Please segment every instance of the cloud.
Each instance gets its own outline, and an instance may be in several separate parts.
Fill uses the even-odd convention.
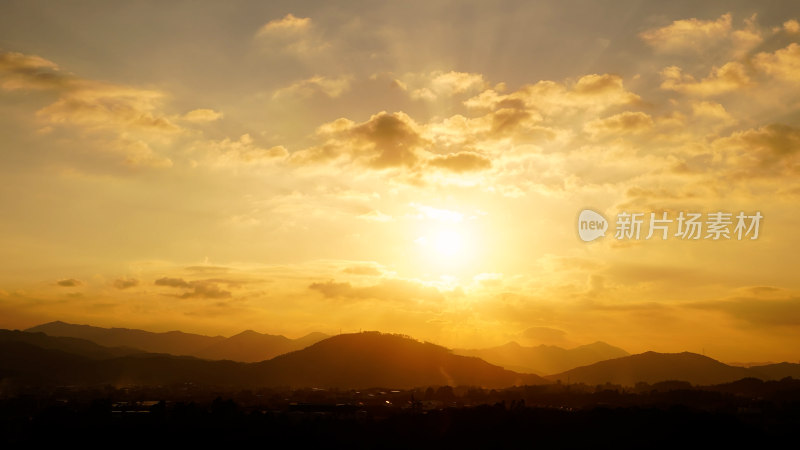
[[[598,112],[614,106],[633,104],[640,100],[639,96],[624,89],[622,77],[612,74],[590,74],[580,77],[575,83],[560,83],[552,81],[540,81],[534,84],[524,85],[517,91],[507,94],[502,94],[492,89],[487,90],[463,102],[467,107],[478,110],[524,110],[540,119],[583,111]]]
[[[69,278],[71,279],[64,279],[57,281],[56,285],[62,287],[76,287],[83,286],[84,283],[80,280],[76,279]]]
[[[400,80],[395,80],[397,86],[409,92],[409,96],[414,99],[432,101],[442,98],[448,98],[458,94],[466,94],[479,92],[487,87],[487,83],[481,74],[451,71],[447,72],[441,71],[434,71],[429,73],[407,74],[402,76]]]
[[[52,124],[68,124],[97,129],[109,129],[114,130],[134,128],[139,130],[160,133],[176,133],[182,129],[157,110],[163,95],[158,91],[84,80],[61,92],[61,97],[55,102],[37,111],[37,117]]]
[[[321,125],[317,130],[318,144],[293,152],[288,159],[296,165],[324,164],[341,168],[366,168],[379,171],[393,169],[388,175],[403,183],[421,185],[426,183],[476,185],[505,172],[517,172],[523,168],[512,167],[521,154],[513,148],[519,145],[543,145],[564,150],[573,135],[581,132],[579,124],[589,122],[608,109],[640,103],[640,97],[624,88],[622,77],[611,74],[590,74],[566,83],[543,81],[506,94],[501,89],[488,89],[463,102],[477,117],[466,117],[460,114],[419,123],[403,112],[380,112],[360,123],[345,117]],[[628,113],[609,119],[605,127],[631,131],[643,129],[650,123],[645,113]],[[520,192],[518,188],[502,184],[492,188],[504,192]],[[544,167],[536,178],[552,175]],[[554,174],[550,177],[563,185],[564,178]]]
[[[380,113],[371,117],[370,120],[351,129],[350,134],[356,142],[366,143],[369,148],[367,152],[375,154],[368,158],[366,162],[369,166],[380,168],[402,166],[413,166],[417,161],[418,157],[414,150],[421,145],[423,141],[416,129],[416,124],[408,115],[401,113],[390,114]]]
[[[233,167],[245,164],[269,163],[285,159],[289,153],[287,149],[281,145],[273,146],[268,148],[259,146],[249,134],[243,134],[237,139],[226,138],[218,141],[210,140],[196,142],[193,147],[194,151],[204,152],[204,161],[211,166],[220,167]]]
[[[266,49],[284,51],[300,55],[315,54],[330,46],[314,32],[312,20],[308,17],[300,18],[290,13],[280,19],[273,19],[264,25],[256,32],[255,37]]]
[[[164,113],[161,108],[165,94],[161,91],[82,78],[62,71],[55,63],[38,56],[7,52],[0,52],[0,87],[5,90],[18,91],[46,90],[58,96],[55,101],[39,109],[35,117],[45,125],[42,129],[51,133],[56,126],[78,132],[71,138],[81,142],[83,148],[91,148],[95,156],[101,157],[105,154],[117,155],[117,161],[131,167],[144,167],[163,168],[172,166],[171,160],[153,150],[153,145],[162,145],[173,137],[186,131],[175,122],[175,117]],[[196,120],[202,117],[209,119],[211,110],[197,110],[177,119]]]
[[[762,33],[758,28],[755,21],[756,17],[752,16],[745,20],[745,26],[740,29],[734,29],[732,22],[732,15],[727,13],[714,20],[701,20],[694,18],[677,20],[664,27],[648,30],[639,34],[640,38],[658,52],[665,53],[706,53],[715,48],[722,47],[727,48],[735,55],[740,55],[755,47],[763,41]]]
[[[141,282],[137,279],[131,278],[122,278],[114,280],[113,284],[114,287],[121,290],[127,289],[138,286]]]
[[[791,34],[800,34],[800,23],[796,20],[792,19],[792,20],[785,21],[782,26],[783,30],[788,33]]]
[[[222,118],[223,114],[220,112],[215,111],[211,109],[195,109],[184,114],[180,119],[190,122],[201,123],[206,122],[210,122],[218,120]]]
[[[180,288],[188,288],[192,286],[184,280],[180,278],[173,278],[165,277],[156,280],[154,284],[158,286],[166,286]]]
[[[724,106],[716,102],[704,101],[700,101],[698,102],[692,103],[692,113],[694,117],[713,119],[725,123],[731,123],[736,121],[725,108]]]
[[[766,177],[778,175],[797,176],[800,172],[800,129],[785,124],[772,124],[757,128],[734,132],[730,136],[717,139],[711,145],[724,160],[725,167],[732,175],[750,177]]]
[[[390,215],[385,214],[378,210],[372,210],[367,213],[358,216],[360,219],[377,222],[390,222],[395,219]]]
[[[221,289],[217,284],[216,280],[200,280],[188,282],[181,278],[175,278],[166,277],[155,280],[155,285],[160,286],[164,286],[183,289],[190,289],[177,297],[182,298],[195,298],[222,299],[232,297],[232,293]]]
[[[351,274],[355,275],[374,276],[379,276],[383,274],[382,270],[374,265],[358,265],[356,266],[349,266],[342,270],[343,273]]]
[[[299,18],[290,13],[280,19],[275,19],[270,21],[261,27],[256,34],[259,37],[277,34],[282,35],[306,32],[311,26],[311,18]]]
[[[796,83],[800,82],[800,45],[796,43],[792,43],[784,48],[771,53],[763,52],[754,56],[753,61],[754,66],[759,70],[782,80]]]
[[[477,153],[471,152],[459,152],[443,155],[437,155],[428,160],[428,165],[450,171],[456,173],[460,173],[478,171],[491,168],[491,160]]]
[[[437,288],[423,285],[415,282],[399,279],[382,279],[378,284],[365,286],[354,286],[348,282],[339,282],[332,280],[324,282],[314,282],[309,285],[309,289],[319,292],[326,298],[356,300],[363,300],[370,299],[400,302],[427,301],[440,301],[444,298],[442,293]]]
[[[457,211],[446,209],[437,208],[417,203],[411,203],[410,206],[418,211],[420,213],[415,217],[429,219],[443,222],[456,223],[462,222],[464,219],[464,214]]]
[[[379,112],[363,123],[358,123],[342,118],[322,126],[318,130],[318,134],[325,139],[325,144],[296,152],[290,157],[293,161],[302,163],[328,161],[343,156],[350,160],[374,169],[383,169],[395,167],[411,167],[418,164],[420,157],[418,153],[420,148],[425,142],[418,132],[419,126],[406,114],[401,112],[393,113]]]
[[[648,130],[653,126],[653,120],[651,116],[642,112],[633,112],[627,111],[602,119],[598,119],[588,123],[586,127],[589,131],[596,133],[636,133]]]
[[[0,52],[0,87],[6,90],[58,89],[66,87],[75,81],[71,76],[60,71],[59,67],[53,62],[35,55],[27,55],[15,52]]]
[[[122,138],[106,143],[105,151],[119,155],[120,162],[129,167],[167,168],[172,167],[173,163],[171,159],[160,155],[153,150],[148,143],[143,140],[134,140],[126,138]]]
[[[287,87],[277,90],[273,95],[273,99],[278,99],[282,97],[290,97],[309,98],[316,94],[321,94],[333,98],[337,98],[345,92],[349,90],[352,77],[348,76],[341,76],[337,78],[328,78],[321,76],[315,76],[308,79],[296,82]]]
[[[660,85],[661,89],[670,90],[702,97],[717,95],[733,91],[737,91],[752,85],[753,83],[743,64],[738,62],[729,62],[720,67],[714,67],[708,76],[699,81],[690,75],[683,74],[682,69],[676,66],[671,66],[662,70],[661,74],[664,80]]]
[[[800,43],[791,43],[786,47],[770,52],[761,52],[750,57],[743,58],[739,61],[730,61],[720,66],[714,66],[706,77],[700,80],[688,74],[684,74],[682,69],[677,66],[668,66],[660,72],[663,78],[660,88],[700,97],[705,97],[719,95],[757,87],[759,83],[764,87],[768,86],[770,81],[780,81],[793,84],[797,84],[800,79]],[[758,91],[764,96],[775,95],[767,92]]]
[[[181,295],[180,298],[197,298],[220,299],[228,298],[232,297],[232,293],[221,289],[216,284],[208,282],[196,281],[198,282],[192,282],[192,290]]]

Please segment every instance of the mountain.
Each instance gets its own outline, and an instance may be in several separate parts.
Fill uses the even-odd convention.
[[[490,363],[502,366],[510,370],[540,374],[540,375],[558,373],[577,367],[586,365],[601,361],[630,355],[624,350],[599,341],[592,344],[585,345],[570,349],[566,349],[555,346],[542,345],[531,347],[522,346],[513,341],[501,346],[481,349],[454,349],[455,354],[478,357]]]
[[[175,331],[156,333],[136,329],[118,328],[104,328],[86,325],[71,324],[59,321],[55,321],[30,328],[24,331],[31,332],[41,332],[50,336],[79,338],[91,341],[103,346],[113,347],[117,346],[138,348],[147,352],[166,353],[177,355],[192,355],[226,339],[221,336],[212,337]]]
[[[21,342],[45,349],[57,350],[91,359],[106,359],[140,353],[141,351],[133,348],[121,347],[104,347],[88,340],[69,337],[52,337],[40,332],[25,332],[17,330],[0,330],[0,342]]]
[[[335,336],[316,343],[309,347],[257,363],[245,363],[229,361],[211,361],[185,356],[144,353],[98,359],[70,352],[70,338],[48,337],[56,341],[63,340],[62,344],[49,343],[50,348],[43,348],[21,339],[0,339],[0,384],[7,385],[53,384],[58,385],[171,385],[190,382],[202,385],[224,386],[241,388],[270,386],[359,388],[368,387],[400,388],[437,385],[468,385],[488,387],[503,387],[521,384],[541,384],[547,381],[535,375],[516,373],[475,358],[455,355],[444,347],[416,341],[407,337],[370,332]]]
[[[103,346],[114,347],[127,347],[140,349],[146,352],[193,356],[205,359],[220,360],[225,359],[243,362],[255,362],[270,359],[281,354],[304,348],[329,336],[319,333],[313,333],[297,339],[290,339],[280,335],[263,334],[249,330],[228,338],[217,336],[213,337],[176,331],[157,333],[134,329],[118,328],[104,328],[85,325],[78,325],[57,321],[29,328],[27,332],[40,332],[52,336],[84,339]]]
[[[192,355],[202,358],[215,360],[226,359],[244,362],[255,362],[267,360],[279,355],[304,348],[328,337],[322,333],[312,333],[297,339],[290,339],[282,335],[263,334],[251,330],[247,330],[194,353]]]
[[[607,383],[632,386],[639,382],[653,383],[671,380],[687,381],[695,385],[705,385],[726,383],[758,375],[750,369],[730,366],[708,357],[690,352],[676,353],[665,353],[648,352],[599,362],[545,377],[553,381],[598,385]]]
[[[51,348],[44,348],[22,341],[0,341],[0,384],[6,388],[19,385],[26,386],[59,385],[86,386],[111,385],[121,386],[130,385],[171,385],[188,382],[206,385],[239,387],[254,385],[254,380],[246,368],[246,363],[238,363],[230,361],[208,361],[190,357],[178,357],[169,355],[143,353],[107,359],[96,359]]]
[[[514,385],[547,383],[543,378],[530,374],[520,374],[488,363],[478,358],[456,355],[446,348],[430,343],[422,343],[400,335],[383,334],[375,332],[338,335],[319,342],[305,349],[279,356],[271,360],[258,364],[265,368],[272,384],[293,386],[354,387],[390,387],[399,388],[434,385],[469,385],[489,387],[504,387]]]
[[[800,364],[784,362],[781,363],[756,366],[751,366],[750,370],[759,375],[761,379],[770,380],[779,380],[787,377],[791,377],[796,379],[800,379]]]

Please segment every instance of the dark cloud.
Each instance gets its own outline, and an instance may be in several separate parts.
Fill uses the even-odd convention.
[[[336,282],[332,280],[325,282],[315,282],[309,285],[310,289],[320,292],[324,296],[329,298],[342,297],[348,297],[353,295],[353,286],[348,282]]]
[[[76,287],[81,286],[84,284],[82,281],[75,279],[65,279],[57,281],[56,285],[60,286],[61,287]]]
[[[492,133],[496,135],[500,135],[515,131],[517,129],[523,124],[532,120],[534,116],[528,111],[524,109],[512,108],[501,108],[491,114],[492,124]]]
[[[232,297],[232,293],[221,289],[216,284],[209,282],[204,282],[191,282],[192,290],[186,292],[179,297],[184,298],[199,298],[220,299]]]
[[[127,289],[139,285],[139,280],[130,278],[121,278],[114,281],[113,286],[118,289]]]
[[[156,280],[154,285],[161,286],[165,286],[181,288],[188,288],[192,286],[184,280],[180,278],[173,278],[165,277]]]
[[[416,124],[409,116],[401,112],[390,114],[384,111],[374,115],[366,122],[358,123],[342,118],[322,126],[319,133],[325,140],[325,144],[296,152],[292,155],[291,160],[301,163],[315,163],[328,161],[344,156],[353,161],[374,169],[383,169],[395,167],[415,167],[419,162],[418,149],[426,143],[416,130]]]
[[[200,280],[188,282],[180,278],[173,278],[165,277],[155,281],[155,285],[184,289],[188,289],[188,291],[176,296],[180,298],[200,298],[219,299],[232,297],[232,293],[228,291],[221,289],[217,284],[219,280]]]
[[[367,158],[367,165],[376,168],[382,168],[404,166],[408,167],[417,164],[418,158],[414,150],[424,141],[410,124],[410,118],[402,113],[389,114],[382,112],[372,117],[368,121],[353,128],[349,133],[354,139],[368,144],[371,148],[372,155]]]

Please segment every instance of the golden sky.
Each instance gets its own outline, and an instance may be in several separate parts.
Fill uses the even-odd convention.
[[[728,361],[800,360],[800,210],[800,2],[668,2],[619,1],[467,2],[462,1],[332,2],[5,2],[0,20],[0,328],[23,328],[49,321],[229,335],[247,329],[295,337],[315,330],[331,333],[371,329],[402,333],[454,347],[481,347],[505,343],[575,345],[602,340],[631,351],[693,351]],[[668,239],[615,239],[614,222],[620,212],[666,214],[723,212],[752,214],[762,214],[758,239],[680,239],[672,228]],[[601,213],[612,223],[606,236],[587,244],[578,237],[576,217],[586,207]]]

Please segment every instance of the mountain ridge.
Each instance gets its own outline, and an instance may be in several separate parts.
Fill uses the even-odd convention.
[[[441,346],[417,341],[405,336],[372,332],[338,335],[299,350],[257,363],[246,363],[227,360],[211,361],[188,356],[142,353],[99,359],[94,359],[57,348],[42,348],[20,339],[0,339],[0,378],[5,385],[37,383],[60,385],[170,385],[190,383],[212,386],[245,387],[282,387],[367,388],[371,387],[404,388],[437,385],[466,385],[496,388],[527,384],[543,384],[548,381],[535,375],[515,373],[476,358],[460,356]],[[57,340],[67,339],[62,337],[48,337]]]
[[[145,352],[192,356],[203,359],[216,360],[227,359],[242,362],[256,362],[270,359],[278,355],[303,348],[327,337],[324,333],[313,332],[296,339],[291,339],[281,335],[273,335],[261,333],[251,330],[246,330],[230,337],[201,335],[174,330],[166,332],[153,332],[137,329],[112,327],[106,328],[80,324],[72,324],[61,321],[53,321],[26,329],[29,332],[41,332],[51,336],[84,339],[106,347],[128,347],[138,349]]]
[[[607,383],[628,386],[632,386],[639,382],[652,383],[677,380],[690,382],[694,385],[706,385],[727,383],[750,377],[765,377],[765,375],[751,369],[731,366],[709,357],[690,352],[664,353],[649,351],[642,353],[606,360],[544,377],[552,381],[600,385]]]

